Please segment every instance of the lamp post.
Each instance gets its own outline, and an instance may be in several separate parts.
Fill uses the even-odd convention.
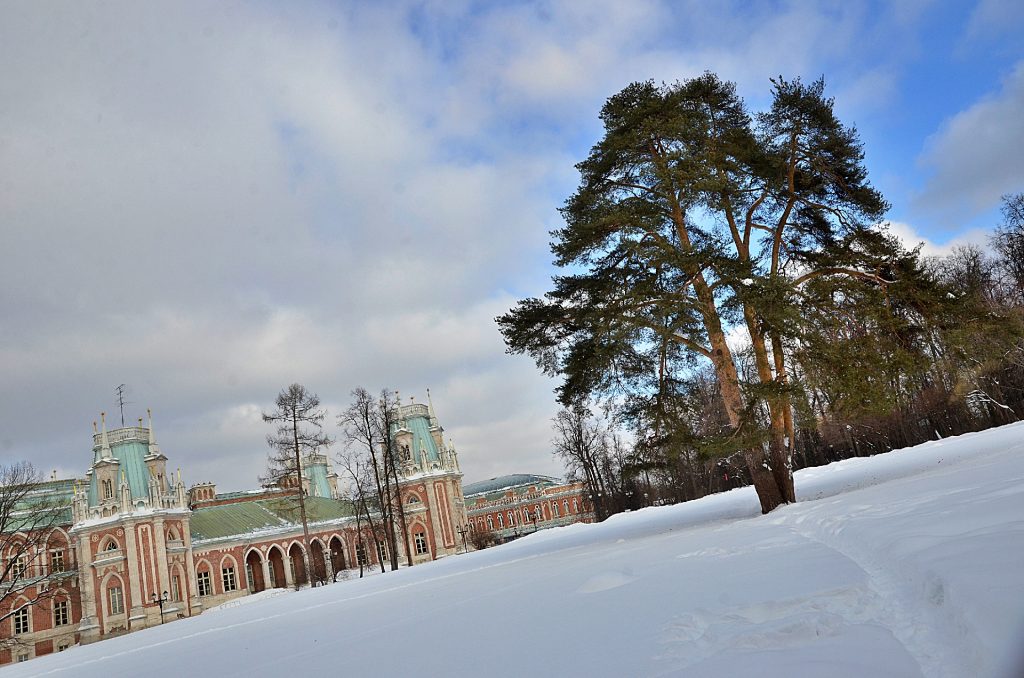
[[[167,591],[163,591],[162,596],[158,596],[155,592],[151,594],[151,601],[159,605],[160,613],[160,623],[163,624],[164,620],[164,615],[163,608],[165,603],[169,600],[169,596]]]
[[[464,553],[468,553],[468,549],[466,540],[466,536],[470,530],[468,525],[464,525],[457,527],[457,531],[460,535],[463,541]]]

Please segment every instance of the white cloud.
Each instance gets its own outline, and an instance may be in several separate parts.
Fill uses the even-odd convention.
[[[929,140],[920,162],[935,172],[916,201],[923,211],[939,214],[951,223],[995,207],[1002,194],[1019,190],[1024,184],[1024,104],[1024,62],[1019,62],[1013,71],[1004,81],[1000,91],[986,97],[951,118]]]
[[[91,422],[100,409],[112,410],[112,388],[123,381],[133,387],[128,416],[153,407],[163,449],[191,480],[214,480],[228,490],[252,485],[265,457],[265,427],[257,415],[288,382],[301,381],[337,411],[354,386],[391,387],[421,397],[430,386],[442,421],[456,440],[468,481],[508,472],[560,473],[548,450],[554,386],[527,358],[507,356],[493,319],[522,296],[541,294],[550,283],[548,231],[560,224],[556,209],[576,186],[573,168],[599,134],[597,112],[605,98],[634,79],[677,80],[711,69],[736,82],[748,100],[768,96],[770,75],[814,77],[830,69],[845,74],[848,92],[865,93],[891,84],[885,62],[862,67],[872,45],[891,43],[856,5],[720,6],[708,3],[610,2],[590,3],[303,5],[109,4],[5,5],[0,12],[0,261],[0,406],[6,415],[0,448],[5,458],[31,457],[44,467],[85,469]]]
[[[939,257],[948,256],[956,247],[973,246],[987,248],[990,232],[979,229],[975,229],[958,235],[941,243],[937,243],[921,234],[912,225],[902,222],[887,222],[887,231],[898,238],[908,250],[920,246],[922,257]]]

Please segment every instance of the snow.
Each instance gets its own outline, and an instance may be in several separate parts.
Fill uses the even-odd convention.
[[[525,675],[847,677],[1020,677],[1024,666],[1024,423],[872,457],[849,460],[797,473],[798,502],[761,517],[753,491],[746,488],[679,505],[620,514],[599,525],[577,525],[541,531],[513,543],[404,570],[281,595],[266,594],[203,615],[4,668],[4,677],[181,675],[274,676],[300,671],[313,675],[521,676]]]

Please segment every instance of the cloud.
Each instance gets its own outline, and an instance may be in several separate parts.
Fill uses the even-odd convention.
[[[965,42],[969,42],[990,39],[997,36],[1019,34],[1021,27],[1024,23],[1024,9],[1019,2],[1012,0],[980,0],[970,14],[964,36]]]
[[[1002,194],[1019,190],[1024,184],[1024,107],[1024,62],[1018,62],[1012,73],[1004,80],[1000,91],[987,96],[945,122],[940,130],[929,138],[920,162],[934,173],[915,202],[924,212],[941,215],[943,219],[951,223],[989,209],[997,204]]]
[[[937,243],[922,234],[911,225],[903,222],[886,222],[886,230],[900,240],[907,249],[913,249],[920,246],[922,257],[941,257],[948,256],[955,248],[967,246],[987,247],[990,232],[982,229],[975,229],[958,235],[941,243]]]
[[[113,387],[126,382],[132,389],[126,419],[153,408],[162,448],[189,480],[214,480],[225,490],[252,486],[266,456],[260,412],[293,380],[306,384],[336,413],[355,386],[395,388],[422,399],[430,386],[439,416],[458,446],[468,481],[510,472],[560,473],[549,449],[554,384],[526,358],[507,356],[493,319],[522,297],[542,294],[550,283],[548,232],[560,225],[557,208],[576,187],[575,165],[601,133],[597,113],[606,98],[633,80],[674,81],[710,69],[735,82],[754,107],[769,95],[769,76],[827,76],[851,107],[876,106],[869,94],[893,85],[893,28],[856,5],[647,2],[385,3],[338,6],[328,3],[143,6],[136,3],[3,5],[0,14],[0,282],[0,409],[5,413],[0,452],[5,459],[32,458],[40,467],[84,470],[89,460],[91,420],[113,408]]]

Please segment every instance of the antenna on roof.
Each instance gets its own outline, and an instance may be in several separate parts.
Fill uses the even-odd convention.
[[[115,392],[117,396],[117,404],[119,405],[121,418],[121,425],[123,429],[125,425],[124,418],[124,406],[131,403],[125,400],[125,395],[127,391],[127,385],[123,383],[116,387]]]

